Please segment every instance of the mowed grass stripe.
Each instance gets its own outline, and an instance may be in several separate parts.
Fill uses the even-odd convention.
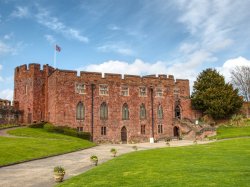
[[[20,128],[22,129],[17,129],[9,131],[11,135],[19,135],[23,138],[13,137],[0,137],[0,166],[1,166],[13,163],[25,161],[44,157],[61,154],[78,150],[94,146],[95,144],[86,140],[81,139],[64,135],[52,133],[47,132],[41,129]]]
[[[89,186],[93,187],[98,186],[134,186],[138,187],[143,186],[181,186],[217,186],[221,187],[226,186],[249,186],[250,182],[250,139],[234,139],[221,142],[217,142],[205,145],[196,145],[187,147],[169,148],[135,152],[118,157],[99,166],[87,172],[66,181],[58,186],[72,187]]]

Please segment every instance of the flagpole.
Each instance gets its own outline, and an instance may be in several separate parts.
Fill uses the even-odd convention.
[[[54,47],[54,68],[56,68],[56,44]]]

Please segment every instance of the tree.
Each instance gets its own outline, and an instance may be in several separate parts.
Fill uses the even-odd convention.
[[[246,66],[237,66],[235,69],[230,72],[231,74],[231,82],[235,88],[237,88],[239,90],[239,94],[243,96],[245,101],[250,101],[250,67]]]
[[[197,79],[194,83],[192,96],[191,97],[192,105],[195,109],[200,110],[205,114],[209,115],[215,119],[224,118],[229,116],[237,112],[241,107],[243,102],[242,98],[238,94],[238,90],[233,88],[232,84],[225,83],[225,80],[223,76],[219,74],[216,70],[212,69],[206,69],[198,75]]]

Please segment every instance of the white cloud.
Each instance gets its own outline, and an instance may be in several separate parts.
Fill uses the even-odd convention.
[[[216,68],[220,73],[224,75],[227,82],[229,82],[231,77],[230,73],[235,67],[240,66],[250,66],[250,60],[247,59],[243,57],[239,56],[239,57],[227,60],[221,67],[216,67]]]
[[[121,28],[115,25],[108,25],[108,29],[114,31],[121,30]]]
[[[52,45],[56,43],[56,42],[55,38],[51,35],[44,35],[45,39],[51,44],[52,44]]]
[[[24,18],[29,16],[29,11],[28,7],[25,7],[17,6],[15,10],[12,12],[11,16],[14,17],[20,18]]]
[[[5,90],[1,90],[0,93],[0,98],[2,99],[13,100],[13,90],[11,89],[3,89]]]
[[[79,30],[72,28],[71,28],[67,26],[57,18],[50,15],[50,14],[47,10],[39,8],[39,12],[36,16],[37,20],[37,22],[52,30],[65,36],[65,37],[77,40],[81,42],[87,43],[89,40],[88,38],[82,35],[81,34]]]
[[[131,49],[118,44],[119,45],[115,44],[106,44],[108,45],[99,46],[97,49],[102,52],[112,52],[117,53],[123,55],[129,56],[134,55],[134,51]]]
[[[3,37],[4,40],[9,40],[13,37],[13,33],[8,33],[10,34],[5,34]]]
[[[12,47],[9,45],[5,43],[0,40],[0,55],[9,54],[9,53],[14,54],[16,50]]]

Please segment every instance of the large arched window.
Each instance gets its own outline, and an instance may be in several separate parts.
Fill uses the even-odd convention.
[[[100,107],[100,119],[104,120],[108,119],[108,107],[106,103],[107,102],[103,102]]]
[[[85,113],[84,104],[81,102],[80,101],[77,105],[76,110],[76,119],[79,120],[83,120],[84,118]]]
[[[127,104],[125,104],[127,103],[123,104],[122,111],[122,119],[124,120],[128,120],[129,118],[129,109]]]
[[[163,110],[162,105],[159,104],[157,111],[158,118],[161,119],[163,118]]]
[[[140,109],[140,119],[145,119],[146,117],[146,109],[144,104],[141,104]]]

